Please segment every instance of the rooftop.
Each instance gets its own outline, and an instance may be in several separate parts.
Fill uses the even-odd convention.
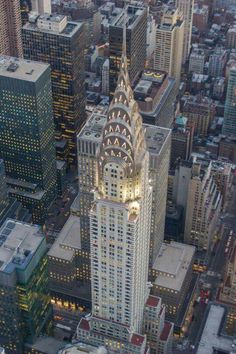
[[[11,219],[7,219],[0,229],[0,271],[7,273],[12,273],[16,268],[21,269],[25,269],[29,263],[33,255],[36,251],[44,238],[39,226],[29,224],[17,221]]]
[[[48,64],[27,60],[0,55],[0,77],[4,77],[18,79],[23,81],[36,82],[45,71],[49,68]]]
[[[131,341],[132,344],[137,346],[141,346],[143,343],[145,338],[144,336],[139,334],[133,333],[130,341]]]
[[[57,353],[59,349],[61,349],[65,344],[65,342],[59,340],[52,337],[43,336],[39,336],[41,337],[38,337],[34,343],[35,344],[30,344],[26,343],[25,346],[28,348],[33,349],[34,352],[38,352],[42,353],[53,354]]]
[[[167,128],[145,124],[143,124],[143,128],[145,129],[145,138],[147,146],[149,153],[154,154],[160,154],[162,150],[165,143],[170,136],[171,134],[171,130]]]
[[[166,321],[165,321],[163,329],[160,336],[160,340],[162,341],[166,341],[168,338],[170,334],[173,329],[173,323]]]
[[[225,308],[223,306],[212,304],[210,307],[208,314],[200,341],[197,352],[197,354],[211,354],[215,353],[215,350],[226,353],[236,353],[235,341],[233,341],[233,338],[221,336],[220,333],[221,324],[224,317],[225,312]]]
[[[49,257],[53,257],[63,259],[68,261],[72,260],[74,256],[75,250],[81,249],[80,223],[80,219],[77,216],[71,215],[60,232],[57,239],[56,240],[49,251],[48,254]]]
[[[90,118],[89,118],[79,134],[78,133],[77,139],[82,140],[91,140],[101,142],[102,138],[102,131],[105,124],[107,120],[107,118],[104,114],[93,113]]]
[[[26,30],[41,32],[55,34],[53,35],[58,35],[69,38],[74,36],[73,35],[77,32],[77,30],[82,28],[83,24],[84,23],[80,22],[67,21],[67,17],[63,15],[51,15],[45,14],[38,17],[36,17],[32,18],[32,21],[26,23],[23,27],[23,31]],[[38,25],[37,21],[41,22],[42,21],[46,24],[47,22],[54,23],[55,26],[58,25],[58,28],[49,26],[44,26]]]
[[[126,11],[124,10],[117,16],[115,18],[111,24],[112,26],[121,28],[123,29],[124,24],[124,20],[126,20],[126,27],[129,29],[131,29],[136,26],[138,22],[141,15],[146,11],[145,8],[139,5],[128,5]]]
[[[146,305],[150,307],[157,307],[160,301],[160,298],[155,296],[152,296],[150,295],[147,300]]]
[[[60,354],[82,354],[86,353],[100,354],[107,354],[107,350],[103,347],[99,347],[82,343],[78,342],[80,343],[68,344],[66,345],[64,349],[62,349],[57,353]]]
[[[195,247],[175,242],[172,241],[170,244],[163,244],[153,266],[153,267],[159,274],[156,279],[154,283],[156,286],[161,287],[172,289],[176,291],[180,291],[192,261],[195,251]]]
[[[159,71],[155,70],[145,69],[142,74],[141,78],[134,89],[134,97],[138,104],[141,112],[150,112],[157,111],[159,106],[161,106],[165,101],[173,87],[175,83],[175,80],[167,75],[167,73],[163,71]]]

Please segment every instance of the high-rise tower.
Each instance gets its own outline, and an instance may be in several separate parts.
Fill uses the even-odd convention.
[[[228,135],[236,136],[236,67],[233,67],[230,71],[230,72],[227,89],[227,95],[225,105],[224,117],[223,130],[223,134]]]
[[[0,55],[7,55],[17,57],[22,56],[21,28],[21,21],[20,4],[20,0],[0,0]]]
[[[176,80],[177,87],[179,84],[181,75],[181,71],[183,52],[184,28],[184,23],[182,18],[182,14],[176,9],[168,6],[165,10],[160,23],[157,27],[156,34],[156,43],[154,63],[154,69],[168,72],[169,76],[174,77]]]
[[[194,0],[176,0],[176,7],[180,10],[178,11],[182,12],[184,23],[184,35],[183,52],[183,56],[182,58],[184,64],[188,58],[190,52],[191,44],[192,25],[193,19],[193,14]]]
[[[68,160],[70,164],[76,163],[76,136],[83,125],[86,118],[85,111],[84,67],[84,28],[82,23],[67,21],[67,17],[62,15],[47,15],[34,16],[23,28],[22,33],[24,56],[27,59],[44,62],[50,64],[51,68],[52,91],[53,99],[54,120],[56,129],[57,149],[57,157],[61,158],[61,148],[60,143],[67,142],[69,146],[69,156]],[[64,160],[68,156],[62,156]]]
[[[80,321],[77,331],[77,336],[79,340],[97,345],[104,345],[109,354],[118,353],[149,353],[149,348],[147,342],[148,334],[146,330],[152,313],[152,324],[156,329],[155,346],[164,327],[163,305],[158,311],[158,307],[161,303],[159,298],[149,298],[148,272],[151,223],[152,190],[149,180],[149,154],[146,146],[144,130],[142,126],[142,119],[133,96],[128,73],[126,51],[126,27],[124,27],[123,38],[123,51],[118,82],[108,113],[107,121],[103,130],[103,138],[97,156],[97,165],[96,188],[94,195],[94,201],[90,215],[90,219],[92,302],[92,316]],[[150,302],[156,310],[155,316],[149,307]]]
[[[147,21],[147,9],[141,5],[133,4],[129,4],[126,9],[121,12],[109,26],[109,38],[110,56],[109,79],[109,86],[110,94],[112,97],[117,85],[117,81],[119,73],[122,53],[122,36],[123,26],[126,25],[126,32],[127,58],[130,80],[132,84],[144,68],[146,56],[146,43]]]
[[[54,141],[54,130],[52,110],[52,101],[50,71],[50,67],[46,64],[0,56],[0,130],[0,157],[4,160],[6,172],[7,182],[10,188],[10,195],[19,200],[23,205],[29,209],[33,217],[33,222],[43,224],[45,219],[47,210],[56,196],[56,157]]]

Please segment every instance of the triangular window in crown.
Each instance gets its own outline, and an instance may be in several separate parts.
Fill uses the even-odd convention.
[[[126,144],[125,141],[122,145],[122,148],[126,149]]]
[[[127,156],[124,156],[123,160],[124,158],[124,161],[127,161]]]
[[[115,132],[120,132],[120,128],[119,125],[116,125]]]
[[[116,138],[114,142],[114,144],[119,146],[119,140]]]
[[[115,156],[115,154],[113,150],[111,150],[111,156]]]
[[[111,125],[110,124],[109,131],[109,132],[113,132],[113,129]]]
[[[126,131],[125,127],[122,131],[122,135],[125,135],[126,137]]]
[[[107,139],[107,145],[111,145],[111,140],[109,139]]]

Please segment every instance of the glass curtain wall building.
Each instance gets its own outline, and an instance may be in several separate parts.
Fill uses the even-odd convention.
[[[51,74],[53,101],[54,119],[56,130],[56,138],[58,142],[57,157],[67,159],[70,164],[77,164],[76,155],[76,137],[86,118],[85,111],[84,65],[84,32],[82,23],[68,22],[66,16],[60,15],[42,15],[32,19],[23,27],[22,34],[24,58],[49,63],[52,71]],[[63,156],[58,152],[59,146],[59,142],[63,143],[63,139],[67,142],[69,147],[69,156]]]
[[[56,196],[56,157],[54,139],[54,128],[52,110],[52,101],[50,71],[49,65],[6,57],[0,57],[0,99],[1,103],[0,110],[0,156],[4,161],[8,186],[10,187],[10,194],[19,200],[24,206],[28,207],[33,217],[33,222],[38,223],[43,223],[48,208]]]

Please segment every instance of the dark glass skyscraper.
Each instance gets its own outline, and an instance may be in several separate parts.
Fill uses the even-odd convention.
[[[37,223],[43,223],[45,218],[45,214],[49,206],[54,199],[56,194],[56,159],[54,139],[54,129],[52,109],[52,97],[51,90],[50,69],[49,65],[41,63],[15,59],[10,57],[0,57],[0,100],[1,104],[0,109],[0,158],[4,159],[7,179],[7,183],[10,188],[10,195],[15,197],[31,210],[33,221]]]
[[[228,83],[226,100],[225,105],[224,117],[223,130],[223,134],[228,135],[235,136],[236,138],[236,67],[235,67],[230,70],[230,73]]]
[[[119,74],[122,49],[123,33],[124,21],[126,21],[126,36],[127,56],[129,73],[131,84],[133,83],[143,69],[144,69],[146,56],[146,43],[147,21],[147,9],[139,5],[128,5],[125,11],[124,9],[119,16],[115,18],[114,22],[109,27],[110,60],[109,81],[110,95],[113,96],[117,83],[118,74]]]
[[[86,118],[85,113],[84,65],[84,36],[82,23],[68,22],[66,16],[60,15],[42,15],[29,20],[31,21],[23,27],[23,42],[24,58],[44,62],[51,64],[52,91],[53,95],[54,117],[56,128],[56,137],[58,141],[62,141],[66,139],[69,145],[69,163],[76,163],[76,136],[84,122]],[[65,158],[67,157],[58,152],[58,158]]]
[[[6,349],[6,353],[10,353],[23,354],[23,344],[26,342],[33,343],[36,338],[41,332],[50,322],[52,311],[50,303],[47,270],[47,259],[46,257],[47,247],[45,238],[40,231],[40,227],[8,219],[0,229],[0,328],[0,346]]]

